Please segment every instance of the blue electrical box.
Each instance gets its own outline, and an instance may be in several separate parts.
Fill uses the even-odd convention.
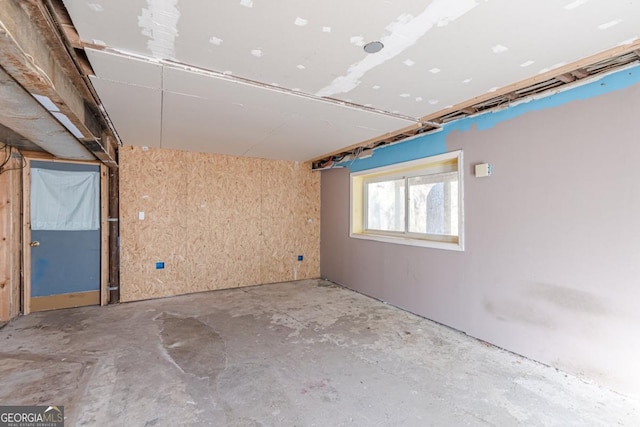
[[[156,262],[156,269],[164,269],[165,267],[165,266],[164,262]]]
[[[297,258],[298,261],[303,261],[303,255],[298,255]]]

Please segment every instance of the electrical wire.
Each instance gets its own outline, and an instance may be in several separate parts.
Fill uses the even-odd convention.
[[[353,154],[353,157],[349,165],[350,168],[354,163],[361,155],[364,150],[364,147],[357,147]]]
[[[25,169],[27,165],[26,159],[23,156],[22,159],[22,165],[19,167],[9,168],[0,170],[0,174],[1,174],[8,171],[18,170]]]
[[[12,156],[13,152],[13,147],[5,143],[3,149],[5,153],[5,157],[0,164],[0,174],[9,171],[23,169],[25,168],[27,163],[25,158],[21,155],[22,161],[22,166],[18,167],[8,168],[4,168],[9,162]]]
[[[1,163],[0,164],[0,170],[9,162],[11,155],[11,148],[8,144],[4,144],[4,145],[3,149],[5,153],[5,157]]]

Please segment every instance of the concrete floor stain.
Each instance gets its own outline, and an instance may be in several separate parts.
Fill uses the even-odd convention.
[[[116,305],[38,313],[19,318],[0,330],[0,404],[64,404],[68,425],[175,426],[327,426],[524,425],[640,425],[640,402],[481,342],[460,333],[323,280],[306,280]]]
[[[224,340],[211,327],[192,317],[183,318],[165,313],[156,319],[162,324],[161,333],[162,344],[168,354],[184,373],[190,374],[200,379],[208,378],[212,381],[216,380],[219,373],[225,369],[226,359]]]

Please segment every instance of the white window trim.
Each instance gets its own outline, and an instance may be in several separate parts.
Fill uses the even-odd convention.
[[[410,161],[358,172],[350,173],[350,237],[352,238],[404,245],[458,251],[464,251],[464,173],[463,154],[462,150],[450,152]],[[449,242],[437,240],[431,240],[421,235],[406,234],[401,236],[391,233],[365,231],[365,218],[364,181],[378,175],[385,180],[400,176],[412,176],[412,170],[428,167],[439,162],[448,161],[457,158],[457,170],[459,186],[458,203],[459,214],[458,237],[457,242]]]

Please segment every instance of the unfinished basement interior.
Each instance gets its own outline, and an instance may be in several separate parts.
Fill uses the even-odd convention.
[[[194,426],[503,426],[640,425],[640,244],[640,22],[640,1],[568,0],[381,0],[342,2],[234,0],[0,0],[0,425],[9,425],[28,412],[59,420],[51,425]]]

